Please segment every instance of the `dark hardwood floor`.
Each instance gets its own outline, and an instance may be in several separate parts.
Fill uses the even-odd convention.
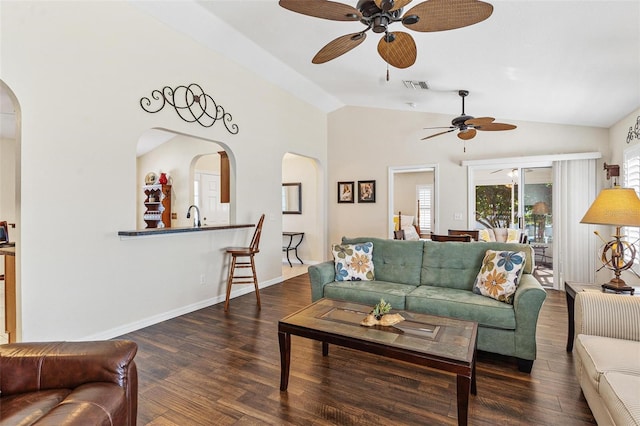
[[[292,364],[288,392],[279,392],[280,366],[276,321],[310,303],[309,275],[305,274],[261,291],[262,310],[258,312],[253,292],[232,300],[229,312],[225,314],[222,303],[122,336],[138,342],[139,393],[138,424],[146,425],[457,425],[455,376],[339,347],[332,347],[328,357],[322,357],[321,343],[293,336],[291,359]],[[515,359],[479,352],[477,367],[477,395],[470,396],[469,425],[575,425],[596,424],[574,376],[572,356],[565,351],[567,327],[565,296],[563,292],[548,290],[548,295],[541,312],[538,327],[538,357],[530,375],[518,372]]]

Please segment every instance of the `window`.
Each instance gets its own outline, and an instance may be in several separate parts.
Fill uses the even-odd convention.
[[[432,225],[433,197],[433,190],[434,186],[432,184],[428,185],[417,185],[417,197],[419,209],[418,213],[419,219],[418,225],[420,229],[420,234],[430,234]]]
[[[623,187],[635,189],[636,193],[640,196],[640,143],[629,148],[624,151],[623,176]],[[640,228],[636,227],[626,227],[622,234],[627,235],[627,241],[631,242],[635,244],[636,252],[640,253],[640,244],[638,240],[640,237]],[[634,268],[637,272],[640,269],[639,266],[638,254],[634,261]]]

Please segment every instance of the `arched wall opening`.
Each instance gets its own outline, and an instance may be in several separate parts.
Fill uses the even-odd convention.
[[[145,184],[145,177],[152,172],[156,174],[166,173],[171,186],[171,227],[184,227],[193,226],[193,215],[187,219],[187,211],[191,205],[199,206],[202,225],[215,225],[235,223],[235,159],[230,149],[224,143],[175,132],[165,129],[150,129],[140,137],[137,148],[136,192],[137,196],[136,223],[137,229],[144,229],[147,225],[144,220],[145,204],[145,195],[142,188]],[[221,173],[228,173],[228,185],[229,201],[220,200]],[[227,171],[223,170],[221,153],[226,155],[228,162]]]
[[[298,249],[298,255],[305,264],[312,264],[321,262],[324,258],[323,207],[322,179],[320,166],[318,160],[310,157],[289,152],[284,154],[282,161],[282,183],[301,183],[301,214],[282,214],[282,228],[284,232],[304,232],[304,238]],[[283,267],[289,268],[285,252],[283,252]],[[290,259],[294,265],[300,263],[291,252]],[[283,237],[283,246],[287,246],[289,237]]]
[[[18,243],[21,239],[21,204],[21,134],[20,105],[14,92],[4,81],[0,80],[0,221],[8,222],[9,243]],[[4,256],[0,263],[0,274],[6,275],[3,283],[1,295],[5,303],[0,304],[0,319],[2,327],[0,331],[0,343],[21,341],[22,319],[20,274],[20,244],[15,244],[15,256]]]

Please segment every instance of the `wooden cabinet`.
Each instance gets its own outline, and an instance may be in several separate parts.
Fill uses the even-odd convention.
[[[143,189],[145,196],[144,202],[145,210],[143,218],[146,224],[146,228],[171,228],[171,185],[165,184],[155,184],[153,185],[145,185]]]
[[[228,154],[224,151],[219,151],[218,153],[220,156],[220,203],[230,203],[230,168]]]

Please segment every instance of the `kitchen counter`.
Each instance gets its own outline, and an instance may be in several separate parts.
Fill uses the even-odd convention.
[[[156,235],[177,234],[212,231],[231,229],[247,228],[254,227],[256,224],[230,224],[228,225],[202,226],[200,227],[182,227],[160,228],[148,228],[140,230],[122,231],[118,231],[118,236],[135,237]]]

